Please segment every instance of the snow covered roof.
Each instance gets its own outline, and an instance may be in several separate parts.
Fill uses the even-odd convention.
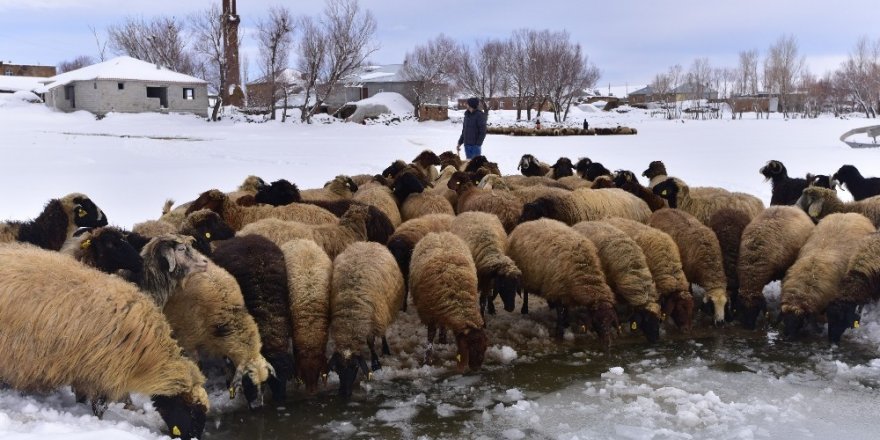
[[[173,71],[165,67],[126,56],[121,56],[116,58],[61,74],[50,78],[46,78],[41,81],[47,85],[40,90],[42,92],[77,81],[106,80],[134,80],[179,83],[191,83],[206,84],[207,82],[198,78]]]
[[[32,91],[42,87],[42,81],[46,81],[46,77],[15,76],[8,76],[4,75],[0,77],[0,92]]]
[[[655,93],[655,90],[650,85],[645,87],[629,93],[629,95],[650,95]]]
[[[362,82],[398,82],[405,81],[400,74],[403,64],[391,64],[387,65],[381,65],[367,66],[357,77],[357,81]]]
[[[276,82],[281,82],[287,84],[299,84],[304,82],[302,79],[302,74],[299,70],[287,68],[279,72],[276,77]],[[260,84],[268,82],[267,80],[268,76],[265,76],[261,78],[249,83],[249,85],[254,84]]]

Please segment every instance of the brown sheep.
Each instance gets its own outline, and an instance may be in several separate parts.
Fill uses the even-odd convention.
[[[722,259],[725,276],[727,280],[727,288],[732,307],[736,305],[739,289],[739,283],[737,267],[742,236],[744,230],[750,222],[749,216],[741,210],[722,208],[712,215],[707,226],[716,234],[722,254]],[[733,318],[732,314],[729,318]]]
[[[829,341],[833,344],[839,344],[842,336],[847,328],[858,328],[860,318],[858,309],[871,301],[876,301],[880,295],[878,284],[880,280],[880,233],[875,232],[861,239],[858,247],[848,262],[846,274],[840,284],[840,294],[828,306],[826,311]]]
[[[106,216],[86,195],[78,193],[72,193],[60,199],[54,199],[50,200],[36,219],[24,222],[14,221],[0,222],[0,243],[16,241],[30,243],[45,249],[54,250],[59,250],[67,239],[71,237],[78,227],[102,227],[108,224]]]
[[[522,210],[522,204],[517,197],[508,191],[500,190],[486,190],[477,188],[473,181],[464,172],[456,172],[446,185],[458,193],[458,201],[457,212],[478,211],[489,213],[497,216],[508,233],[515,227]]]
[[[438,177],[438,169],[435,167],[441,165],[441,160],[437,155],[430,150],[425,150],[413,159],[412,164],[422,172],[428,179],[431,182],[435,181]]]
[[[372,185],[368,186],[361,186],[357,192],[353,195],[353,200],[359,202],[376,207],[386,215],[394,228],[400,225],[402,221],[399,208],[390,188],[380,185]]]
[[[558,197],[554,196],[542,197],[530,203],[525,204],[519,221],[522,222],[544,217],[555,219],[570,225],[583,221],[599,220],[611,217],[629,218],[644,223],[650,215],[651,211],[642,200],[620,189],[605,189],[601,190],[585,189],[580,189]]]
[[[349,176],[340,175],[325,184],[324,188],[312,189],[308,189],[300,191],[300,195],[303,201],[332,200],[347,199],[351,199],[353,195],[358,189],[357,185]]]
[[[227,196],[218,190],[210,190],[201,194],[189,207],[186,212],[187,215],[201,209],[209,209],[217,213],[235,230],[239,230],[245,225],[266,218],[275,218],[313,224],[322,224],[333,223],[337,222],[337,217],[325,209],[309,204],[297,203],[281,206],[265,206],[243,207],[231,202]]]
[[[743,231],[737,267],[739,286],[739,295],[734,306],[738,311],[739,319],[745,328],[754,330],[759,315],[766,307],[766,301],[763,294],[763,289],[766,284],[774,280],[781,280],[787,271],[795,261],[801,248],[807,240],[814,226],[809,217],[797,207],[774,205],[755,217]]]
[[[875,227],[880,226],[880,196],[870,197],[859,201],[849,202],[842,202],[837,196],[835,190],[814,186],[809,186],[803,190],[801,197],[797,200],[797,205],[807,213],[816,222],[833,213],[842,213],[851,212],[861,214],[871,220]]]
[[[456,338],[458,350],[457,359],[459,371],[463,371],[466,366],[473,370],[477,370],[481,367],[488,344],[488,339],[483,328],[484,322],[480,312],[479,297],[477,290],[477,270],[468,247],[461,238],[451,233],[428,233],[414,248],[410,270],[409,286],[420,320],[427,325],[428,341],[427,359],[431,360],[433,343],[438,327],[451,330]]]
[[[761,212],[764,208],[763,202],[755,196],[743,193],[734,193],[713,189],[705,189],[699,193],[692,193],[688,185],[679,179],[675,178],[670,178],[654,186],[653,192],[666,200],[670,208],[677,208],[687,212],[694,216],[707,226],[711,217],[717,210],[725,208],[740,210],[748,215],[749,219],[753,218]]]
[[[684,272],[687,279],[690,283],[699,285],[706,291],[703,301],[707,311],[712,313],[715,325],[725,322],[725,314],[729,306],[720,246],[714,233],[693,216],[681,210],[669,208],[664,208],[653,213],[647,224],[670,235],[678,246]]]
[[[432,214],[407,221],[403,223],[396,229],[394,234],[388,240],[387,247],[393,256],[403,276],[404,284],[408,286],[408,276],[411,259],[412,251],[419,240],[431,232],[445,232],[450,230],[453,222],[454,216],[446,214]],[[407,311],[407,301],[408,297],[405,292],[402,311]]]
[[[394,181],[394,195],[400,205],[401,219],[405,222],[411,219],[430,214],[444,214],[455,215],[454,207],[450,203],[443,195],[432,192],[425,191],[425,187],[414,175],[407,173],[403,173]]]

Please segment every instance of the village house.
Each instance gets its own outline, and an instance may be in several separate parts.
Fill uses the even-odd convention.
[[[189,113],[207,117],[208,108],[207,82],[198,78],[172,71],[164,67],[125,56],[121,56],[110,60],[54,76],[43,81],[45,85],[36,91],[41,94],[46,105],[66,112],[85,110],[101,116],[111,112],[137,113],[142,112]]]
[[[402,64],[389,64],[391,65],[369,66],[364,69],[351,81],[334,91],[324,104],[328,106],[328,111],[332,113],[349,103],[372,97],[379,93],[386,92],[393,92],[401,95],[414,105],[417,101],[414,90],[415,82],[406,80],[401,74]],[[448,93],[448,86],[444,84],[438,84],[431,95],[422,99],[420,111],[421,120],[443,120],[448,119],[447,105]]]

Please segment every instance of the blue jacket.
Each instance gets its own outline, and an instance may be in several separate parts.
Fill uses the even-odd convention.
[[[486,135],[486,123],[487,115],[482,111],[477,110],[473,111],[465,111],[463,123],[462,133],[457,144],[472,145],[482,145]]]

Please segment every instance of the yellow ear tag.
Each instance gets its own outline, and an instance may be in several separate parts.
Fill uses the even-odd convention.
[[[667,197],[667,190],[663,190],[661,193],[661,196],[665,197],[666,195]]]
[[[662,321],[666,320],[667,316],[665,313],[662,313],[661,316],[661,321]]]
[[[211,238],[211,234],[210,232],[206,232],[205,235],[206,238],[209,239]]]
[[[230,387],[229,390],[230,399],[235,399],[236,393],[236,392],[234,387]]]
[[[635,322],[631,322],[631,330],[633,331],[637,330],[637,323]]]
[[[181,436],[181,432],[179,428],[177,426],[173,426],[171,432],[173,436],[177,436],[177,437]]]
[[[586,333],[587,329],[585,325],[582,325],[580,328],[580,329],[582,333]]]
[[[77,210],[77,213],[78,217],[84,217],[87,215],[87,211],[81,208]]]
[[[373,373],[371,372],[369,372],[367,376],[368,381],[371,381],[373,377]]]
[[[88,240],[84,240],[81,244],[81,249],[85,249],[89,248],[91,243],[89,238]]]
[[[859,320],[858,322],[857,320],[853,322],[853,327],[854,329],[858,329],[860,326]]]

